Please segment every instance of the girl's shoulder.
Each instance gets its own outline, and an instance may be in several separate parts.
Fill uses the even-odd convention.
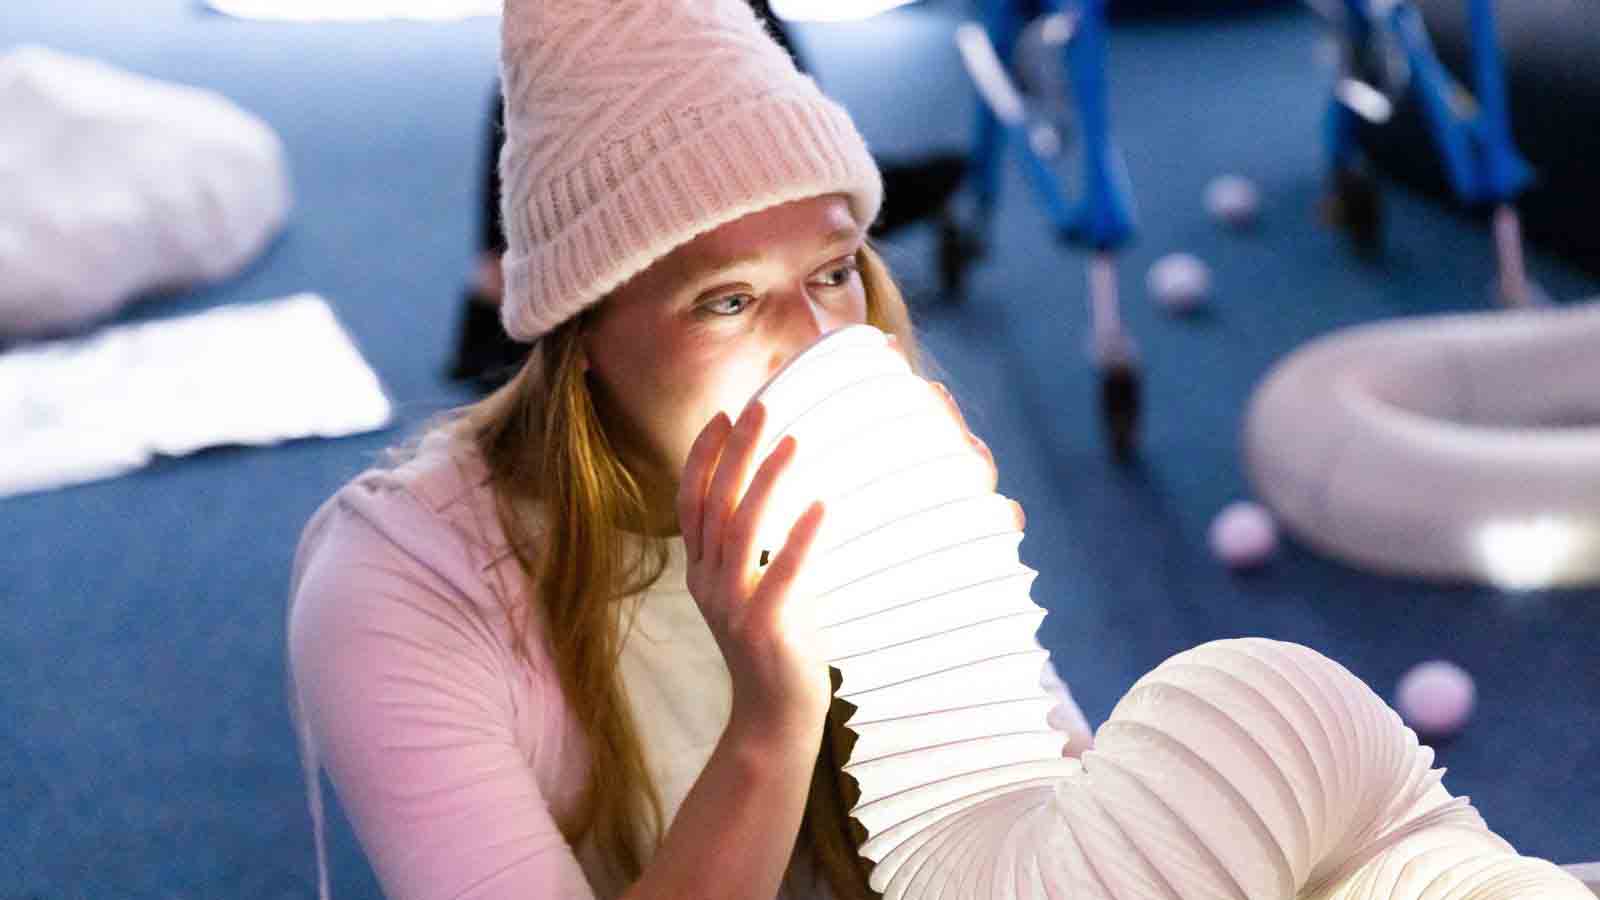
[[[344,492],[375,498],[399,498],[402,503],[419,507],[438,527],[450,530],[475,549],[491,556],[502,554],[508,550],[505,534],[499,524],[493,488],[486,465],[473,444],[445,428],[427,434],[401,463],[391,467],[369,469],[346,486]]]
[[[506,599],[495,596],[506,587],[506,569],[517,566],[497,513],[493,489],[486,466],[475,447],[444,429],[429,433],[398,462],[369,468],[344,485],[318,509],[303,532],[297,554],[300,562],[325,552],[343,553],[355,546],[365,556],[380,555],[399,567],[426,572],[430,579],[442,579],[461,594],[478,599]]]

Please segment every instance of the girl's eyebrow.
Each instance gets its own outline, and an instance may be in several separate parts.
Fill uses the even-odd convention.
[[[696,285],[702,285],[730,271],[759,262],[765,256],[760,251],[753,253],[722,261],[700,270],[693,279]],[[817,246],[825,248],[854,243],[862,233],[860,227],[853,223],[835,229],[826,234]]]

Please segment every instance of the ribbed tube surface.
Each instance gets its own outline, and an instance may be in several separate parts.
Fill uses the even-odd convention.
[[[1035,572],[1020,562],[1013,510],[988,484],[987,470],[940,398],[871,327],[857,326],[832,333],[789,364],[758,395],[768,408],[767,447],[792,432],[800,445],[764,534],[771,547],[803,506],[820,495],[830,508],[808,584],[830,663],[843,674],[838,694],[857,708],[848,725],[859,737],[845,768],[862,788],[854,814],[870,835],[861,852],[875,863],[871,884],[888,898],[1104,900],[1380,900],[1594,900],[1582,883],[1546,861],[1521,856],[1488,829],[1466,800],[1448,795],[1430,751],[1370,689],[1337,663],[1299,645],[1249,638],[1209,643],[1176,655],[1134,683],[1080,761],[1061,758],[1065,737],[1046,725],[1052,701],[1038,680],[1047,655],[1034,636],[1045,612],[1028,595]]]

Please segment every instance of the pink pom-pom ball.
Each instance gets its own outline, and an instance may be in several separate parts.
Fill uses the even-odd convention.
[[[1173,313],[1189,312],[1205,303],[1211,291],[1211,273],[1209,267],[1201,260],[1192,254],[1179,252],[1166,255],[1155,261],[1147,273],[1147,289],[1162,307]]]
[[[1446,737],[1455,734],[1464,727],[1474,708],[1476,692],[1473,678],[1458,665],[1444,660],[1431,660],[1412,667],[1399,680],[1396,698],[1397,709],[1405,723],[1423,737]]]
[[[1205,204],[1210,215],[1223,224],[1235,228],[1244,228],[1253,225],[1258,218],[1260,205],[1259,191],[1250,179],[1235,174],[1217,176],[1207,186],[1205,192]]]
[[[1238,501],[1228,505],[1213,520],[1209,535],[1210,545],[1216,556],[1227,565],[1236,569],[1254,568],[1263,564],[1275,553],[1278,542],[1277,528],[1271,513],[1262,505],[1247,501]]]

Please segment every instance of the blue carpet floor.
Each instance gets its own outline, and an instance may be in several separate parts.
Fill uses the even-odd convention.
[[[1033,596],[1052,611],[1041,634],[1092,720],[1102,720],[1131,681],[1170,654],[1209,638],[1253,634],[1304,642],[1339,660],[1387,697],[1407,666],[1435,655],[1457,659],[1477,675],[1481,705],[1468,731],[1439,750],[1450,789],[1472,797],[1492,826],[1524,851],[1565,863],[1600,858],[1600,592],[1507,593],[1371,577],[1290,545],[1265,572],[1234,578],[1212,562],[1205,529],[1222,504],[1248,495],[1237,452],[1241,408],[1272,361],[1328,329],[1398,316],[1486,307],[1492,264],[1482,223],[1392,190],[1389,253],[1381,264],[1358,263],[1315,220],[1323,73],[1314,61],[1318,26],[1295,8],[1203,22],[1175,19],[1121,24],[1112,34],[1112,110],[1139,202],[1141,239],[1123,258],[1125,316],[1146,360],[1148,407],[1141,462],[1120,468],[1107,459],[1096,423],[1093,375],[1085,363],[1083,257],[1055,243],[1013,168],[985,260],[973,268],[963,303],[940,299],[928,228],[899,235],[886,251],[911,296],[927,341],[1001,468],[1001,491],[1022,500],[1030,518],[1023,559],[1041,571]],[[312,843],[283,691],[283,612],[288,568],[298,530],[322,498],[433,413],[470,397],[442,380],[459,287],[472,256],[481,129],[495,63],[497,22],[303,26],[239,22],[202,12],[184,0],[61,0],[0,6],[0,47],[31,41],[102,58],[150,75],[211,87],[264,117],[286,140],[298,199],[289,230],[251,270],[223,285],[143,302],[122,318],[149,319],[313,289],[329,298],[398,402],[398,424],[386,433],[266,449],[221,449],[159,463],[126,478],[0,502],[0,898],[302,898],[314,894]],[[955,6],[907,9],[861,25],[806,26],[800,36],[824,85],[853,109],[873,146],[889,154],[963,145],[974,107],[949,40]],[[1213,265],[1218,295],[1211,315],[1169,320],[1143,296],[1143,272],[1157,256],[1182,248]],[[1227,170],[1253,177],[1264,192],[1263,227],[1246,236],[1218,231],[1200,208],[1205,181]],[[334,896],[351,900],[379,895],[347,826],[333,818]],[[1600,293],[1600,284],[1534,249],[1529,265],[1554,297],[1570,300]]]

